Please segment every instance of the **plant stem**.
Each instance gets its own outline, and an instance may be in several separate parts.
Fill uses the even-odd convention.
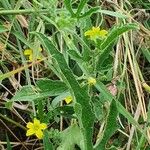
[[[37,13],[47,13],[50,11],[47,9],[36,10],[34,9],[23,9],[21,10],[2,10],[0,11],[0,15],[11,15],[20,14],[24,14]]]
[[[26,130],[26,128],[18,123],[19,122],[16,122],[9,118],[5,116],[0,113],[0,117],[1,117],[9,122],[10,122],[23,129],[24,130]]]

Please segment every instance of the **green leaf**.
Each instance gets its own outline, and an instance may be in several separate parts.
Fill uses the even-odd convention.
[[[102,120],[103,117],[104,119],[105,115],[103,108],[103,104],[100,100],[99,98],[95,97],[95,99],[94,97],[92,102],[93,104],[93,108],[95,116],[98,121]]]
[[[75,33],[69,30],[70,34],[72,34],[74,36],[75,40],[79,42],[82,46],[83,47],[82,54],[84,56],[80,56],[83,58],[81,59],[88,62],[90,59],[91,58],[90,54],[91,56],[91,51],[90,47],[86,44],[84,40]]]
[[[38,98],[39,97],[40,97],[38,92],[36,88],[33,86],[23,86],[20,90],[16,92],[15,96],[12,96],[14,97],[10,100],[13,101],[33,101],[33,100]]]
[[[103,10],[99,9],[98,11],[97,9],[97,12],[108,15],[113,16],[119,18],[125,19],[129,17],[125,15],[120,12],[116,12],[107,10]]]
[[[70,13],[73,18],[75,14],[74,13],[72,9],[71,2],[71,0],[64,0],[64,5],[65,3],[66,8]]]
[[[117,36],[118,37],[125,32],[130,31],[128,30],[138,29],[138,28],[137,24],[129,23],[121,26],[115,26],[108,35],[107,37],[101,45],[100,48],[101,50],[105,50],[112,42],[116,40]]]
[[[60,106],[62,107],[58,107],[54,109],[54,111],[55,115],[59,115],[69,118],[76,118],[76,117],[72,115],[75,113],[73,107],[71,106]]]
[[[96,67],[99,72],[99,64],[101,64],[101,59],[103,55],[104,57],[106,53],[108,55],[111,50],[112,49],[107,49],[119,36],[125,32],[126,32],[132,29],[138,29],[138,26],[136,24],[132,24],[131,23],[127,24],[120,26],[115,27],[117,26],[115,26],[108,35],[104,41],[100,46],[100,50],[102,51],[99,56],[97,63],[97,67]]]
[[[100,13],[111,16],[118,18],[120,18],[124,19],[128,18],[128,16],[123,14],[120,12],[116,12],[107,10],[103,10],[99,7],[94,7],[90,9],[82,15],[78,17],[80,18],[87,17],[85,16],[90,16],[94,13]]]
[[[94,7],[90,9],[82,15],[77,18],[83,18],[89,16],[90,16],[94,13],[98,13],[97,12],[99,9],[99,7]]]
[[[78,53],[76,52],[78,51],[72,50],[68,50],[67,52],[71,57],[73,59],[79,62],[83,62],[83,60],[82,56]]]
[[[39,117],[41,121],[44,122],[44,117],[45,113],[44,110],[45,105],[45,101],[43,101],[39,100],[38,103],[37,109],[37,113],[38,119]]]
[[[140,137],[138,144],[136,148],[136,150],[144,149],[144,148],[146,144],[147,140],[144,135],[144,134]],[[148,105],[147,117],[147,121],[145,125],[144,126],[144,131],[145,135],[149,127],[150,119],[150,102]]]
[[[107,60],[110,54],[110,53],[113,49],[114,43],[113,42],[109,45],[110,46],[106,48],[103,52],[99,54],[97,66],[97,71],[98,71],[102,70],[102,66],[105,66],[106,67],[109,63],[108,60]],[[103,65],[105,60],[106,60],[106,63],[107,65]],[[109,60],[110,60],[110,59],[109,58]]]
[[[11,100],[12,101],[32,101],[40,98],[44,98],[50,96],[56,96],[68,90],[68,89],[64,83],[60,81],[55,80],[55,81],[47,79],[43,79],[38,81],[37,82],[37,86],[23,86],[15,95]]]
[[[9,31],[8,28],[7,28],[2,25],[0,25],[0,33],[6,32]]]
[[[79,122],[82,122],[81,117],[82,119],[82,108],[81,104],[77,103],[75,103],[74,108],[74,110],[78,118]],[[79,125],[82,126],[82,124]]]
[[[67,86],[62,82],[63,81],[57,80],[43,79],[45,78],[41,79],[36,82],[36,86],[37,86],[43,94],[43,92],[46,93],[53,93],[53,95],[57,95],[63,92],[68,90]]]
[[[93,148],[92,140],[93,132],[94,115],[90,104],[90,97],[89,97],[87,88],[81,88],[78,82],[75,78],[71,70],[68,66],[64,57],[62,53],[59,52],[49,39],[42,34],[40,33],[35,33],[35,34],[39,39],[47,51],[57,62],[62,74],[61,73],[61,77],[66,84],[70,90],[70,92],[75,99],[75,102],[79,103],[81,105],[82,109],[82,115],[80,116],[76,116],[79,118],[80,122],[80,127],[82,127],[82,131],[84,136],[85,148],[85,150],[92,150]]]
[[[80,0],[80,1],[77,11],[75,15],[77,18],[79,17],[81,12],[83,9],[85,5],[88,0]]]
[[[100,13],[111,16],[118,18],[120,18],[124,19],[128,18],[128,16],[123,14],[120,12],[116,12],[107,10],[103,10],[99,7],[94,7],[90,9],[82,15],[77,17],[79,18],[83,18],[87,16],[90,16],[94,13]]]
[[[34,46],[33,48],[29,41],[27,41],[24,35],[19,32],[12,32],[16,37],[18,39],[22,42],[27,46],[32,49],[34,49]]]
[[[104,94],[105,99],[110,102],[114,99],[116,98],[111,94],[103,83],[99,81],[98,80],[95,86],[97,89],[98,90],[102,93],[103,96]]]
[[[110,107],[109,114],[107,118],[107,122],[104,130],[103,136],[100,142],[96,147],[95,150],[105,150],[105,147],[107,143],[110,138],[115,132],[118,128],[117,121],[118,110],[117,109],[115,100],[112,100]]]
[[[143,54],[146,58],[149,63],[150,63],[150,49],[146,48],[142,48],[142,52]]]
[[[5,7],[6,11],[8,9],[12,9],[10,2],[7,0],[1,0],[0,2],[2,5],[4,9]]]
[[[5,106],[6,108],[11,110],[13,107],[13,102],[11,101],[7,101],[6,103],[5,101]]]
[[[7,134],[6,134],[7,146],[7,150],[12,150],[12,148]]]
[[[66,98],[67,96],[72,95],[68,92],[64,92],[62,93],[58,96],[54,98],[51,104],[53,108],[56,108],[58,103]]]
[[[62,141],[60,145],[57,149],[58,150],[73,150],[76,144],[77,146],[78,144],[78,148],[79,146],[81,150],[85,150],[84,145],[84,140],[81,130],[80,132],[80,128],[75,124],[71,126],[65,130],[61,133],[61,137]]]
[[[48,131],[45,130],[44,133],[43,143],[44,145],[44,150],[54,150],[53,147],[53,146],[50,140],[49,141],[49,136]]]

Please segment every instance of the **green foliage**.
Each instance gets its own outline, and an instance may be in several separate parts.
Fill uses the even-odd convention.
[[[98,7],[94,7],[92,8],[91,8],[86,12],[82,15],[78,16],[78,18],[81,18],[88,17],[97,12],[100,8]]]
[[[103,14],[113,16],[117,18],[123,18],[121,19],[125,18],[123,19],[128,18],[127,15],[125,15],[121,13],[116,11],[117,12],[112,11],[99,9],[99,10],[96,11],[99,12]]]
[[[67,9],[70,13],[72,17],[75,15],[72,9],[71,0],[64,0],[65,5]]]
[[[9,30],[5,27],[1,25],[0,26],[0,33],[2,33],[7,31]]]
[[[117,38],[122,34],[125,32],[130,31],[128,30],[138,29],[138,28],[137,24],[124,24],[126,25],[116,26],[111,30],[111,31],[107,37],[101,45],[100,48],[104,51],[110,44],[116,40],[116,38]]]
[[[44,150],[54,150],[52,144],[49,139],[49,136],[48,131],[45,131],[44,134],[43,142],[44,146]]]
[[[20,91],[18,91],[14,97],[13,96],[12,101],[32,101],[37,99],[44,98],[50,96],[55,96],[60,94],[66,91],[68,91],[68,89],[64,83],[60,81],[55,80],[55,81],[47,79],[42,79],[37,81],[37,85],[35,86],[26,86],[22,87]]]
[[[76,1],[70,0],[59,1],[55,0],[48,0],[44,1],[40,0],[29,1],[19,0],[0,0],[0,8],[1,19],[0,31],[0,54],[1,60],[0,65],[1,69],[0,73],[0,90],[2,90],[0,97],[1,101],[0,114],[3,123],[7,125],[7,122],[11,122],[15,127],[11,128],[8,123],[8,128],[17,140],[25,141],[26,123],[36,116],[42,122],[47,123],[48,127],[44,132],[44,138],[38,142],[46,150],[91,150],[120,149],[128,144],[134,145],[132,149],[150,149],[147,145],[149,139],[147,132],[149,126],[150,110],[147,106],[148,100],[144,107],[144,100],[141,105],[142,113],[139,119],[145,122],[141,125],[139,121],[135,121],[133,114],[137,111],[136,104],[139,104],[139,94],[147,100],[148,94],[144,95],[146,93],[141,87],[144,80],[149,80],[148,75],[145,79],[145,74],[149,74],[148,69],[143,65],[150,62],[150,56],[147,38],[149,35],[149,20],[145,19],[141,25],[136,18],[141,17],[137,12],[141,12],[141,7],[148,8],[148,3],[140,0],[136,1],[123,1],[120,3],[85,0]],[[84,34],[93,27],[100,27],[100,30],[106,30],[109,32],[104,37],[92,40]],[[31,62],[24,56],[24,49],[31,48],[36,55],[39,46],[42,50],[40,53],[41,58],[35,59]],[[142,32],[142,42],[138,45],[134,45],[134,33]],[[7,150],[12,149],[13,139],[6,137],[7,145]],[[135,127],[135,133],[130,143],[129,138],[131,134],[129,130],[131,125]],[[96,84],[92,85],[88,84],[88,79],[91,77],[96,80]],[[25,130],[20,139],[20,135],[16,131],[19,127]],[[65,100],[66,96],[71,96],[73,100],[68,105]],[[141,51],[146,59],[141,63],[140,59]],[[141,66],[145,73],[143,78],[140,70]],[[136,9],[132,6],[137,6],[141,4],[140,9]],[[119,122],[122,128],[117,131]],[[28,143],[26,149],[32,149]],[[126,88],[121,86],[126,83]],[[135,90],[133,85],[138,85]],[[143,116],[144,108],[145,110],[145,116]],[[32,142],[36,141],[30,137]],[[116,90],[115,95],[112,90]],[[138,94],[138,88],[141,88]],[[120,100],[121,95],[124,98]],[[24,107],[28,107],[25,111]]]
[[[77,116],[79,120],[79,124],[81,124],[81,127],[83,132],[85,143],[85,150],[90,150],[93,148],[92,143],[92,128],[94,121],[93,113],[91,109],[90,103],[90,99],[86,90],[86,88],[81,88],[79,84],[74,77],[65,60],[63,56],[56,48],[51,42],[50,40],[43,35],[39,33],[35,33],[45,48],[46,48],[47,52],[51,54],[56,60],[60,69],[63,74],[62,78],[68,87],[71,91],[73,97],[75,97],[76,102],[80,104],[82,108],[81,115],[82,116]],[[88,115],[87,113],[88,111]]]
[[[7,146],[7,150],[12,150],[12,148],[10,142],[10,141],[7,134],[6,134]]]
[[[88,0],[81,0],[77,9],[77,11],[75,15],[76,17],[80,17],[79,16],[85,5]]]
[[[77,126],[79,125],[74,124],[72,125],[61,133],[60,138],[61,136],[62,141],[60,145],[57,149],[58,150],[73,150],[75,149],[75,145],[76,145],[82,150],[86,149],[84,147],[84,139],[81,131],[79,127]]]
[[[100,150],[98,149],[104,150],[106,149],[106,145],[110,137],[115,133],[118,128],[117,121],[118,111],[117,109],[115,100],[112,100],[110,107],[109,113],[107,118],[107,122],[105,128],[101,141],[99,143],[95,148],[95,150]]]
[[[93,106],[93,110],[96,118],[97,120],[102,121],[102,119],[106,118],[105,117],[105,112],[103,106],[104,108],[103,103],[101,99],[97,97],[93,97],[92,99],[93,101],[92,102]]]
[[[99,47],[101,52],[100,52],[97,63],[97,68],[98,72],[100,70],[100,66],[101,66],[105,58],[106,59],[110,53],[112,49],[111,47],[113,46],[113,42],[115,42],[118,37],[125,32],[126,32],[132,29],[136,29],[139,27],[135,24],[124,24],[126,25],[119,26],[115,26],[108,35],[106,39],[103,41]]]
[[[143,48],[142,47],[142,52],[145,57],[148,61],[149,63],[150,61],[150,53],[149,49]]]

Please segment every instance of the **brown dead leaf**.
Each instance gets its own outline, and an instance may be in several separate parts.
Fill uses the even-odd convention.
[[[19,22],[20,23],[22,27],[27,28],[28,28],[28,23],[26,19],[23,15],[17,15],[16,17]]]

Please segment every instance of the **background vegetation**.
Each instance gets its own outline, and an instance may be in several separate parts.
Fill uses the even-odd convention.
[[[150,90],[149,84],[150,76],[150,13],[150,0],[105,0],[101,1],[97,0],[7,0],[1,0],[0,3],[0,124],[0,149],[40,150],[103,150],[107,149],[116,150],[146,150],[150,149],[150,132],[149,128],[150,116],[149,94]],[[47,129],[43,131],[44,137],[40,140],[35,136],[26,136],[28,122],[32,122],[35,117],[42,123],[47,124]],[[92,30],[92,27],[97,27],[108,32],[104,37],[98,35],[94,38],[85,35],[86,31]],[[65,101],[68,96],[71,98],[71,102]]]

